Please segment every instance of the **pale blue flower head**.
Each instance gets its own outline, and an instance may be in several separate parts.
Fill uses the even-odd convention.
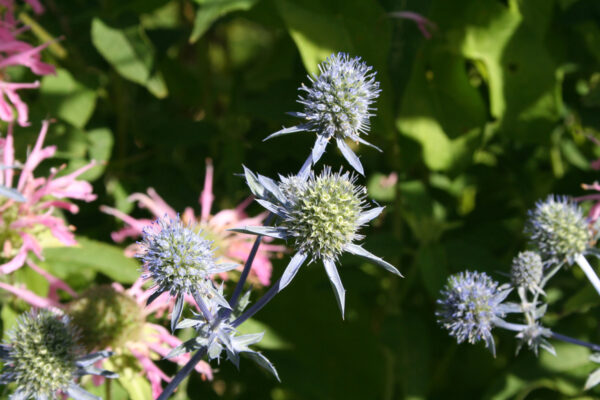
[[[228,304],[214,289],[210,281],[211,275],[231,270],[238,265],[232,264],[217,264],[211,241],[204,238],[199,230],[183,224],[179,217],[171,219],[166,216],[144,228],[142,241],[140,243],[142,251],[136,255],[144,264],[144,278],[153,280],[155,291],[148,301],[148,305],[165,291],[177,298],[171,321],[173,330],[181,314],[184,294],[189,294],[196,297],[201,296],[216,296],[224,306]]]
[[[447,284],[441,292],[441,298],[437,300],[439,308],[436,314],[441,325],[448,330],[450,335],[456,338],[458,343],[466,341],[473,344],[481,340],[485,341],[487,347],[495,354],[494,340],[491,332],[497,320],[503,317],[506,313],[507,309],[502,303],[511,291],[504,286],[500,286],[485,273],[465,271],[449,277]]]
[[[8,334],[8,339],[0,348],[0,357],[4,363],[4,367],[0,373],[0,384],[15,383],[16,389],[9,399],[16,400],[34,399],[39,400],[59,399],[62,392],[77,400],[100,399],[87,392],[75,383],[75,379],[88,374],[98,375],[110,378],[116,378],[118,374],[95,367],[94,363],[113,354],[109,352],[103,351],[81,356],[82,348],[77,344],[78,332],[67,316],[55,314],[46,310],[34,311],[21,315],[16,325]]]
[[[571,265],[577,255],[585,253],[589,246],[592,239],[592,235],[582,209],[568,197],[549,195],[546,200],[538,202],[535,208],[529,211],[529,219],[525,230],[530,236],[530,240],[536,245],[543,256],[553,261],[566,261]]]
[[[375,110],[372,106],[380,92],[379,84],[375,79],[375,72],[358,57],[350,58],[346,53],[337,53],[332,55],[319,65],[319,75],[309,78],[311,82],[310,88],[303,84],[299,90],[305,94],[299,96],[298,102],[304,106],[304,111],[290,114],[305,120],[297,126],[283,129],[268,136],[265,140],[290,133],[302,131],[308,131],[317,133],[317,138],[311,154],[313,165],[319,160],[324,152],[327,144],[330,140],[335,139],[338,147],[350,165],[360,173],[364,174],[363,168],[358,158],[346,143],[347,139],[377,148],[366,141],[359,135],[368,133],[370,126],[369,119]]]
[[[347,172],[332,173],[330,167],[325,167],[320,175],[316,175],[311,171],[306,180],[297,176],[280,177],[280,181],[276,182],[264,176],[255,174],[245,168],[247,183],[260,204],[278,217],[279,224],[272,227],[241,227],[233,230],[238,232],[263,235],[292,241],[292,246],[296,251],[278,284],[280,291],[289,284],[305,261],[322,261],[343,315],[345,299],[345,291],[336,267],[336,263],[340,255],[345,252],[360,256],[376,264],[397,275],[401,275],[394,266],[369,252],[355,242],[364,238],[358,232],[360,228],[376,217],[383,211],[383,207],[368,208],[365,200],[366,188],[356,184],[355,176]]]

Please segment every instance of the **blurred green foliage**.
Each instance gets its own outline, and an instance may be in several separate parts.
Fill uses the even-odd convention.
[[[522,230],[527,209],[549,193],[581,195],[580,183],[594,181],[599,175],[587,166],[600,152],[586,136],[600,137],[600,5],[597,0],[269,0],[46,0],[47,11],[29,34],[32,42],[62,37],[45,55],[58,68],[56,75],[43,78],[40,91],[27,93],[33,127],[16,131],[21,154],[34,139],[43,117],[55,118],[48,141],[59,145],[58,157],[68,164],[67,172],[95,158],[102,163],[87,173],[100,197],[69,220],[78,230],[80,249],[46,249],[46,267],[81,291],[93,282],[133,282],[137,266],[110,243],[109,233],[120,225],[97,209],[103,203],[130,212],[127,195],[154,187],[177,211],[196,204],[203,180],[205,157],[214,159],[216,209],[234,206],[249,194],[238,174],[243,164],[268,176],[297,171],[315,140],[311,134],[297,134],[260,143],[268,134],[296,122],[284,112],[298,110],[297,88],[328,54],[342,50],[373,65],[383,90],[369,140],[386,151],[382,154],[360,147],[371,197],[388,208],[367,232],[367,248],[398,266],[406,278],[401,280],[347,256],[340,270],[347,290],[347,320],[342,321],[322,269],[311,265],[251,323],[267,328],[263,349],[279,370],[281,385],[244,360],[239,371],[223,362],[211,383],[193,375],[175,398],[300,400],[305,399],[438,399],[581,398],[600,395],[599,389],[583,392],[586,375],[595,368],[584,349],[557,343],[557,358],[544,353],[538,358],[526,351],[514,356],[516,344],[510,333],[498,332],[496,359],[481,346],[457,345],[434,321],[435,300],[448,275],[467,268],[485,271],[503,281],[512,257],[526,245]],[[564,270],[554,281],[546,323],[560,332],[598,343],[598,300],[578,270]],[[148,388],[130,368],[121,381],[111,384],[113,399],[148,397]],[[388,13],[405,10],[421,13],[437,25],[429,41],[422,37],[413,21],[393,18]],[[44,281],[32,275],[21,277],[31,290],[44,295]],[[10,326],[18,306],[2,307],[2,324]],[[337,166],[344,161],[332,146],[323,161]],[[286,258],[275,261],[275,276],[285,267]],[[172,364],[162,363],[169,375],[175,372]]]

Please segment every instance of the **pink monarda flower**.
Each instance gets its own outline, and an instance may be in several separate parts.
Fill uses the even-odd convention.
[[[0,0],[0,6],[5,8],[0,16],[0,120],[11,122],[15,120],[22,126],[28,126],[28,108],[26,103],[22,101],[17,91],[21,89],[30,89],[39,87],[39,81],[28,83],[20,83],[10,82],[10,77],[5,68],[13,66],[22,66],[27,68],[37,75],[55,74],[55,67],[41,61],[40,52],[51,43],[46,43],[36,47],[16,38],[28,27],[20,27],[14,16],[14,0]],[[43,12],[43,8],[37,0],[27,0],[37,14]]]
[[[197,227],[206,238],[214,242],[215,254],[223,262],[244,263],[254,243],[254,237],[229,231],[228,229],[240,226],[259,224],[266,218],[266,212],[250,219],[244,211],[253,198],[247,199],[234,209],[225,209],[211,216],[211,208],[214,197],[212,192],[213,174],[213,167],[211,161],[207,158],[204,188],[199,199],[201,209],[200,216],[196,216],[192,207],[187,207],[181,217],[182,222],[189,226]],[[280,253],[286,250],[285,246],[273,245],[264,242],[259,249],[252,267],[250,278],[264,286],[270,285],[272,266],[269,257],[276,253]],[[129,199],[137,202],[140,207],[147,208],[157,218],[168,217],[174,219],[178,214],[158,195],[154,189],[148,188],[147,194],[137,193],[131,195]],[[151,219],[136,219],[113,208],[102,206],[101,210],[118,218],[125,222],[127,226],[120,230],[112,233],[113,240],[120,243],[128,237],[139,237],[144,227],[152,223]],[[138,245],[134,244],[126,248],[126,254],[132,256],[139,252]],[[226,279],[227,275],[223,273],[222,278]]]
[[[172,380],[155,364],[155,360],[163,359],[172,349],[182,344],[181,340],[171,334],[162,326],[148,321],[152,318],[160,318],[170,309],[167,301],[168,293],[164,293],[165,298],[146,307],[146,302],[153,290],[143,290],[143,279],[139,278],[128,290],[118,283],[107,285],[92,287],[67,304],[63,304],[54,299],[42,297],[24,288],[0,282],[0,288],[24,300],[34,307],[60,309],[71,317],[72,321],[82,332],[82,345],[91,351],[109,349],[115,353],[113,359],[121,356],[134,355],[151,385],[153,397],[157,398],[162,393],[162,383]],[[213,374],[210,365],[203,360],[194,367],[204,379],[213,380]],[[189,353],[168,359],[182,366],[190,360]],[[103,378],[94,376],[94,384],[101,385]]]
[[[595,203],[590,209],[588,216],[588,220],[591,226],[595,225],[597,220],[600,218],[600,184],[597,180],[591,184],[582,184],[581,187],[585,190],[590,190],[598,192],[593,194],[586,195],[574,198],[574,200],[578,202],[585,201],[595,201]],[[597,159],[589,163],[591,168],[596,171],[600,170],[600,159]],[[600,141],[593,136],[589,136],[588,139],[595,143],[596,145],[600,145]]]
[[[76,179],[96,164],[93,162],[69,174],[57,177],[58,173],[66,166],[52,168],[48,177],[34,177],[34,170],[44,160],[53,156],[56,150],[55,146],[42,147],[48,130],[49,121],[44,121],[38,138],[25,163],[21,164],[15,161],[12,126],[9,126],[7,138],[0,138],[0,162],[5,166],[13,166],[20,165],[19,169],[12,168],[0,170],[0,185],[17,190],[25,198],[22,203],[0,195],[0,274],[8,274],[22,267],[26,262],[40,272],[28,255],[33,252],[38,258],[42,258],[42,249],[41,238],[47,239],[51,236],[66,246],[71,246],[76,244],[72,226],[68,226],[62,218],[54,215],[56,209],[63,209],[72,213],[78,213],[78,207],[66,199],[75,199],[89,202],[97,198],[92,192],[92,187],[88,182]],[[44,274],[50,280],[50,275]]]

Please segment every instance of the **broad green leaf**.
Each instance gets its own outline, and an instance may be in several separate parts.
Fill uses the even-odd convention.
[[[306,69],[310,73],[315,75],[318,71],[317,66],[331,54],[340,51],[353,52],[353,47],[349,32],[346,29],[342,19],[329,16],[319,9],[318,3],[312,2],[301,2],[286,0],[276,0],[277,7],[288,28],[288,31],[298,48]],[[316,4],[316,7],[309,7]]]
[[[155,51],[152,44],[145,34],[141,26],[137,25],[132,25],[125,28],[117,28],[109,26],[99,18],[93,18],[91,29],[92,42],[101,55],[112,65],[121,76],[132,81],[147,87],[150,92],[160,99],[168,96],[168,90],[161,73],[156,70],[155,59]]]
[[[581,366],[584,366],[589,363],[590,351],[586,348],[568,343],[558,342],[554,342],[553,344],[556,350],[556,357],[547,352],[540,352],[540,362],[543,367],[552,372],[560,372],[569,371]]]
[[[259,0],[194,0],[201,5],[200,6],[197,11],[191,36],[189,40],[192,43],[196,42],[210,27],[212,23],[222,16],[234,11],[246,11],[253,7]]]
[[[45,249],[44,253],[45,257],[45,264],[59,276],[76,272],[79,270],[82,272],[88,271],[99,272],[118,282],[125,283],[133,283],[139,276],[140,265],[136,260],[126,257],[121,248],[105,243],[86,238],[78,237],[78,246]]]
[[[83,128],[91,116],[95,108],[97,95],[95,91],[78,82],[67,70],[58,68],[55,75],[47,75],[43,77],[40,90],[41,99],[48,109],[50,115],[58,117],[79,128]]]

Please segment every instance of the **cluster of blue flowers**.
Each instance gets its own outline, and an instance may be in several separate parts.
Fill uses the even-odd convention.
[[[510,283],[501,285],[484,273],[466,272],[451,276],[438,301],[438,322],[460,343],[466,341],[473,343],[483,340],[494,355],[495,349],[492,331],[496,327],[514,331],[518,340],[517,352],[524,344],[537,355],[540,347],[555,355],[554,349],[548,339],[560,340],[586,347],[600,353],[600,346],[565,336],[544,327],[541,321],[547,310],[545,287],[554,275],[567,266],[578,264],[600,295],[600,281],[584,256],[597,252],[593,247],[597,239],[597,229],[588,221],[579,205],[569,198],[550,195],[529,211],[525,232],[529,236],[531,249],[519,253],[513,260],[510,272]],[[518,323],[506,321],[509,314],[520,315]],[[519,301],[507,301],[508,295],[516,291]]]
[[[322,261],[343,317],[346,294],[336,266],[341,254],[345,252],[359,256],[397,275],[402,276],[395,267],[363,248],[358,242],[364,238],[359,232],[360,228],[381,214],[383,207],[369,207],[366,198],[366,189],[357,183],[357,176],[340,168],[339,173],[326,166],[317,174],[313,169],[323,154],[328,142],[334,139],[343,156],[359,174],[364,175],[363,165],[345,141],[350,140],[372,146],[360,136],[368,133],[370,117],[375,109],[371,106],[381,91],[372,69],[359,59],[340,53],[331,56],[319,66],[320,74],[309,78],[312,86],[302,85],[300,89],[305,94],[298,99],[305,111],[293,114],[305,120],[303,124],[280,130],[266,139],[289,133],[302,131],[315,132],[315,144],[298,174],[273,180],[244,167],[246,181],[257,202],[271,213],[272,225],[237,227],[234,231],[258,235],[256,243],[245,264],[241,276],[230,299],[226,301],[222,286],[217,286],[211,278],[213,274],[230,270],[237,265],[217,263],[212,242],[203,237],[201,229],[184,225],[179,219],[162,218],[144,230],[139,257],[143,264],[144,276],[154,283],[154,291],[148,303],[167,291],[176,300],[171,319],[171,329],[194,328],[196,336],[174,349],[167,357],[173,357],[190,352],[197,352],[164,390],[159,399],[167,399],[201,359],[220,360],[222,355],[239,367],[240,354],[251,359],[279,379],[276,369],[265,356],[248,347],[259,342],[264,334],[239,334],[237,327],[257,312],[289,284],[305,262]],[[286,240],[295,251],[281,277],[264,296],[249,307],[249,291],[242,296],[242,290],[263,236]],[[192,296],[200,312],[180,321],[186,294]]]

